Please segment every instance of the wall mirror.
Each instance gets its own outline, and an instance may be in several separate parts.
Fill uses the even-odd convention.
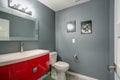
[[[0,8],[0,41],[15,41],[19,40],[17,41],[22,40],[38,40],[38,21],[34,18],[30,17],[32,16],[22,14],[13,10],[9,10],[5,8]]]

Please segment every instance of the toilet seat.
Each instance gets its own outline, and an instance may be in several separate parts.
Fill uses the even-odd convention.
[[[65,62],[59,61],[54,64],[54,65],[58,67],[65,68],[65,67],[69,67],[69,64]]]

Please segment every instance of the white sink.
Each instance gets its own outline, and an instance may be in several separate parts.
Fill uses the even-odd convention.
[[[49,53],[49,50],[46,50],[37,49],[33,50],[21,52],[18,52],[14,53],[4,54],[0,55],[0,66],[2,66],[15,63],[27,60],[31,59],[42,56]]]

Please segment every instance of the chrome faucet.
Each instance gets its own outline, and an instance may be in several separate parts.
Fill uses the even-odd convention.
[[[20,51],[23,52],[24,50],[24,42],[20,42]]]

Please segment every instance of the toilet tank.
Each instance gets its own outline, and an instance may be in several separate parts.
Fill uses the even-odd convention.
[[[56,64],[57,58],[57,52],[50,52],[50,63],[52,66],[55,62]]]

